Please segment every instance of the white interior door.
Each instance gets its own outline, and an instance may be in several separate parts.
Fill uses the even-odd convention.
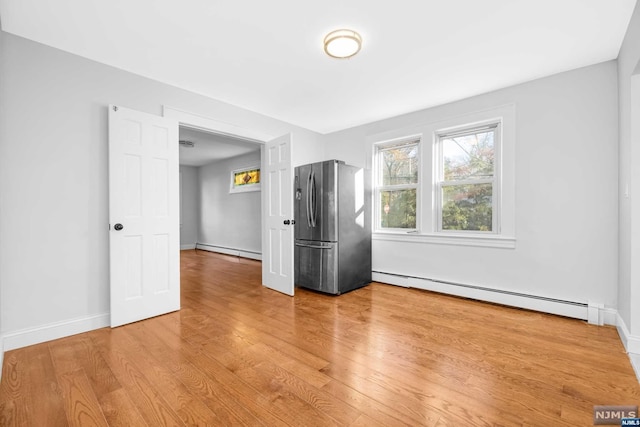
[[[262,275],[263,285],[288,295],[294,295],[294,289],[293,230],[293,199],[291,153],[291,135],[287,134],[265,143],[264,157],[263,186],[263,245]]]
[[[179,234],[179,165],[178,125],[177,121],[116,106],[109,106],[109,195],[111,326],[115,327],[180,309]]]

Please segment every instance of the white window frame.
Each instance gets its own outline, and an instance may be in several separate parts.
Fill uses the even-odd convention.
[[[516,113],[516,104],[506,104],[453,117],[440,117],[435,113],[428,114],[431,120],[417,123],[410,127],[391,129],[380,133],[367,136],[366,141],[369,148],[368,166],[374,173],[374,197],[372,203],[374,211],[373,240],[500,248],[511,249],[516,248],[515,225],[516,220],[515,199],[515,165],[516,135],[515,129]],[[466,230],[442,230],[438,223],[440,216],[438,210],[436,184],[438,180],[441,157],[438,152],[438,136],[458,130],[473,129],[490,123],[500,123],[499,147],[495,153],[494,191],[500,193],[492,198],[494,205],[493,218],[496,222],[491,232],[477,232]],[[416,200],[416,229],[380,229],[379,196],[375,189],[378,182],[377,147],[420,138],[419,155],[419,185]]]
[[[502,119],[497,119],[484,122],[464,125],[444,131],[436,132],[434,147],[434,204],[435,208],[434,217],[436,221],[435,232],[443,234],[462,235],[478,234],[483,235],[500,235],[500,205],[501,159]],[[444,163],[443,140],[453,137],[477,134],[491,129],[494,131],[494,167],[492,179],[473,179],[454,181],[444,181]],[[492,184],[492,224],[491,231],[469,230],[443,230],[443,187],[470,184],[488,184]]]
[[[407,233],[413,233],[420,229],[421,208],[420,205],[421,195],[422,155],[422,144],[421,146],[422,135],[412,135],[405,137],[381,142],[374,144],[374,160],[375,164],[374,173],[374,198],[373,202],[374,216],[374,230],[378,232]],[[416,228],[382,228],[382,224],[380,200],[380,193],[383,191],[391,191],[404,190],[407,189],[416,189]],[[414,145],[417,147],[418,166],[417,177],[417,183],[410,184],[383,185],[382,162],[382,153],[391,149]]]

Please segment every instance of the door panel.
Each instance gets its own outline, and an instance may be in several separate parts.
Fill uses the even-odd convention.
[[[178,128],[177,121],[110,105],[109,110],[109,193],[111,326],[114,327],[180,309],[179,256]],[[116,229],[115,224],[121,225],[120,229]]]
[[[160,234],[153,237],[153,257],[154,261],[153,288],[154,293],[168,292],[170,289],[170,267],[170,240],[168,234]]]
[[[291,155],[291,136],[288,134],[265,143],[264,173],[265,179],[263,183],[263,203],[266,214],[263,225],[263,285],[288,295],[294,295],[293,244],[293,226],[290,222],[293,218],[293,201]]]
[[[142,240],[141,236],[132,235],[124,237],[125,257],[126,266],[125,275],[126,298],[129,299],[142,296],[142,274],[141,270],[142,262]]]
[[[123,190],[125,194],[125,202],[124,206],[126,218],[128,219],[139,218],[141,215],[142,206],[141,195],[142,176],[141,178],[141,159],[140,155],[125,154],[125,186]]]
[[[152,203],[154,210],[155,218],[164,218],[168,217],[169,209],[169,196],[168,192],[169,188],[169,167],[167,159],[159,159],[155,158],[153,161],[153,174],[152,187],[153,189],[151,194],[152,198]]]

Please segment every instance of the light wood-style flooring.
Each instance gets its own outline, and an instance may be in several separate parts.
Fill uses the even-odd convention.
[[[640,404],[640,388],[614,327],[596,327],[581,321],[377,283],[335,298],[298,288],[293,299],[262,287],[260,263],[201,251],[182,251],[182,311],[113,329],[106,328],[5,353],[0,395],[0,426],[202,426],[206,425],[325,426],[593,426],[593,404]]]

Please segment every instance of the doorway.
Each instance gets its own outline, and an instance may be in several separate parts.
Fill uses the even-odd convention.
[[[260,188],[261,152],[262,145],[242,138],[181,126],[179,130],[180,149],[180,249],[197,249],[260,260],[262,259],[261,240],[262,209]]]
[[[215,120],[199,115],[168,107],[163,107],[163,117],[177,121],[180,126],[252,142],[259,144],[261,148],[261,178],[262,244],[262,285],[293,297],[294,292],[293,265],[293,229],[290,222],[293,216],[292,155],[292,138],[290,132],[283,135],[267,134],[253,129]]]
[[[115,327],[180,309],[180,227],[179,125],[189,129],[231,138],[258,145],[260,149],[259,166],[252,165],[247,176],[264,171],[264,179],[260,179],[261,191],[259,208],[261,233],[262,278],[262,285],[293,297],[293,231],[291,224],[293,205],[291,178],[291,134],[285,134],[274,138],[237,126],[165,107],[163,117],[113,105],[109,106],[109,222],[114,225],[110,230],[110,260],[111,326]],[[236,228],[247,228],[242,222]],[[233,214],[225,211],[226,218]],[[126,226],[121,223],[126,218]],[[236,184],[252,183],[245,181]]]

